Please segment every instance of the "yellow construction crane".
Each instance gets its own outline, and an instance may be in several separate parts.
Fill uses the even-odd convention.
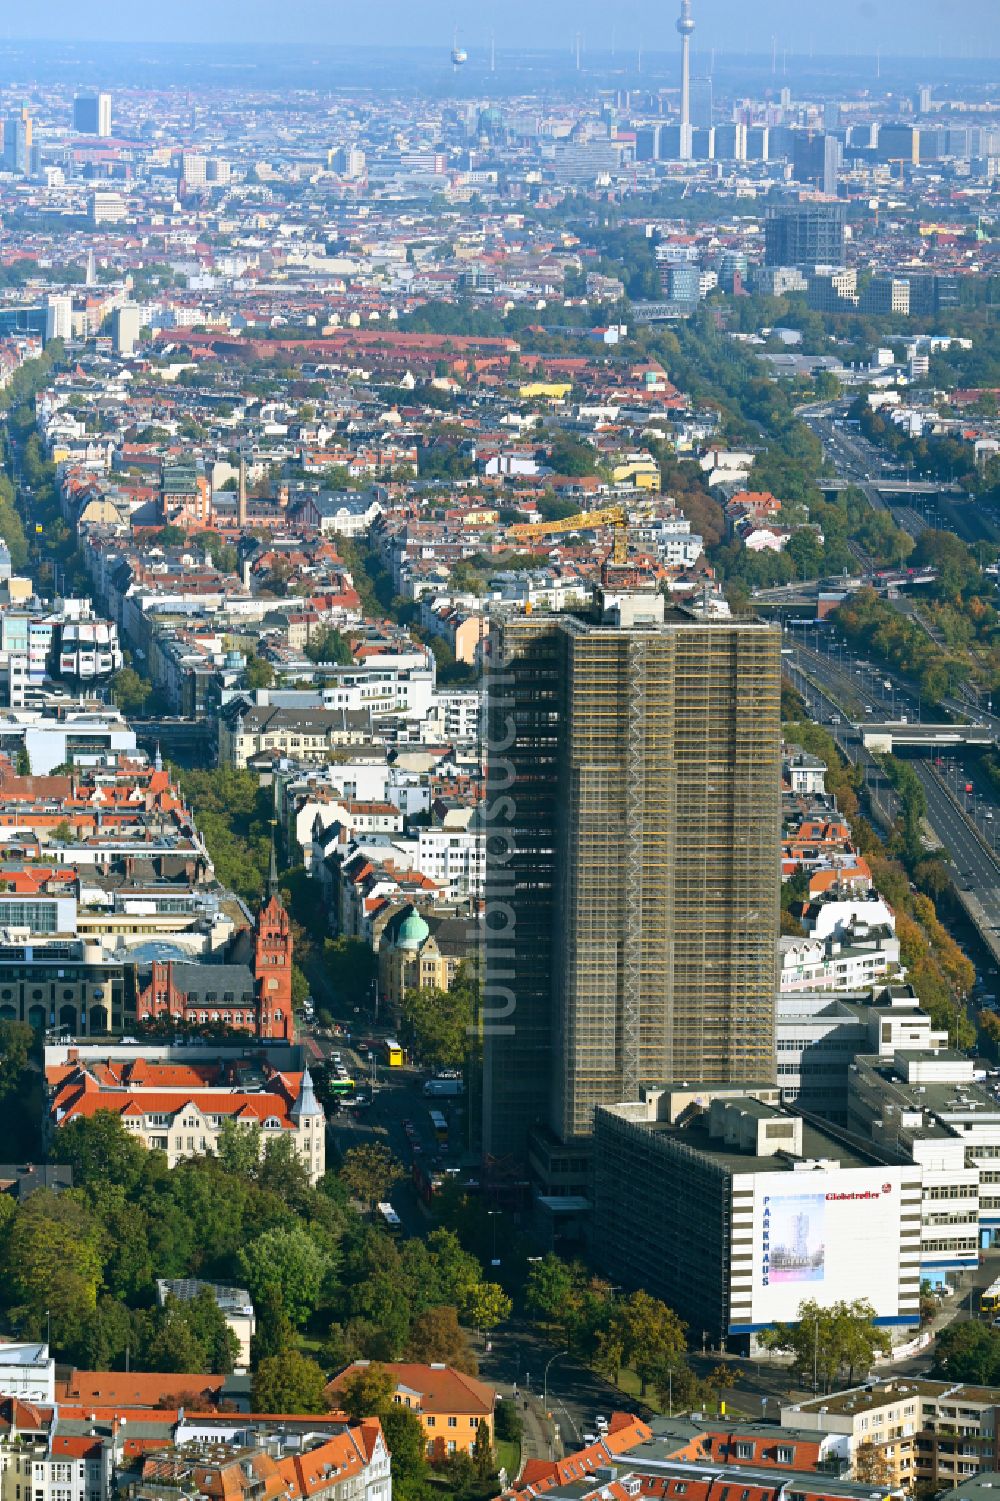
[[[509,534],[513,539],[527,541],[543,537],[563,534],[583,530],[592,530],[607,526],[613,529],[612,561],[617,566],[625,566],[628,560],[628,513],[623,505],[617,504],[611,506],[573,515],[559,520],[535,523],[520,523],[509,527]]]

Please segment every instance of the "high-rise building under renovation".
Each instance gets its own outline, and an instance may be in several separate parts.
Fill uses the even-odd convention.
[[[770,266],[839,266],[843,264],[845,249],[846,204],[841,202],[802,201],[776,205],[769,209],[765,223],[765,265]]]
[[[634,1098],[641,1087],[673,1080],[712,1082],[770,1078],[774,1071],[773,1017],[779,898],[780,630],[755,621],[705,620],[673,610],[664,622],[625,627],[563,615],[506,617],[497,623],[489,682],[488,809],[501,811],[488,852],[484,1012],[484,1151],[493,1160],[523,1160],[535,1128],[564,1144],[590,1135],[595,1105]]]

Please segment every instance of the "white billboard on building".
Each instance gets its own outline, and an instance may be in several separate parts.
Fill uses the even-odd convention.
[[[895,1319],[900,1315],[901,1170],[879,1167],[754,1174],[752,1323],[756,1326],[796,1321],[801,1303],[814,1300],[824,1306],[863,1297],[871,1302],[879,1319]]]

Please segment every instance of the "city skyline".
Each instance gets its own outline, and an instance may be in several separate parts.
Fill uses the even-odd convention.
[[[229,0],[215,0],[207,6],[183,0],[173,9],[168,33],[158,13],[118,6],[90,14],[64,0],[55,0],[43,11],[8,16],[0,40],[30,40],[152,42],[184,40],[209,44],[256,43],[313,44],[325,34],[330,46],[379,45],[388,37],[401,46],[448,45],[457,26],[464,46],[488,47],[491,33],[499,46],[572,50],[578,31],[586,48],[597,53],[622,53],[629,49],[670,50],[675,42],[676,9],[644,0],[629,0],[612,14],[592,0],[577,5],[561,0],[541,11],[522,0],[493,3],[476,16],[442,0],[428,0],[417,15],[401,0],[386,0],[374,10],[317,6],[302,0],[282,8],[280,19],[258,0],[238,8]],[[737,0],[699,0],[693,9],[702,49],[716,47],[734,53],[779,51],[811,56],[857,55],[880,50],[888,55],[960,58],[990,54],[995,16],[991,0],[962,0],[945,15],[935,0],[891,0],[877,7],[872,0],[851,0],[835,30],[791,0],[761,0],[751,11]]]

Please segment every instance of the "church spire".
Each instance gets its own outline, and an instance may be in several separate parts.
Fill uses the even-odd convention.
[[[277,896],[278,892],[278,875],[275,838],[272,824],[272,831],[270,849],[270,860],[266,891],[268,900]]]

